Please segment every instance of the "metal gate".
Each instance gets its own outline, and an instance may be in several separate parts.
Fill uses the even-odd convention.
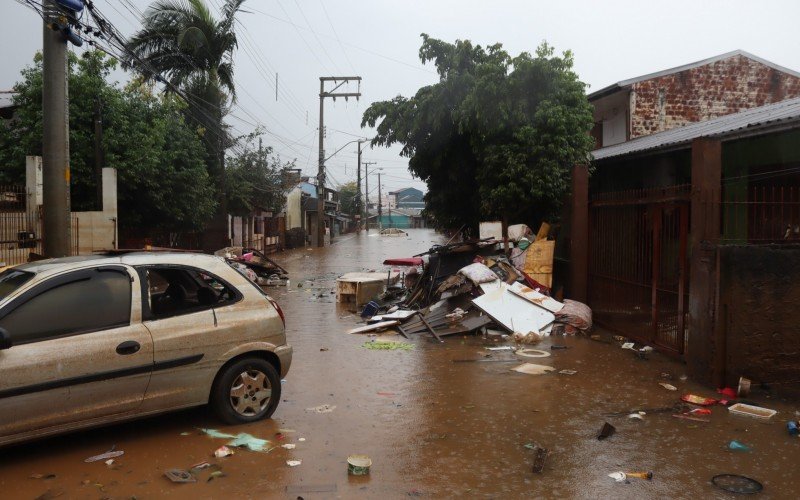
[[[638,341],[653,345],[665,352],[680,356],[685,352],[688,306],[688,280],[689,184],[665,188],[596,194],[590,202],[589,241],[589,300],[596,322]]]

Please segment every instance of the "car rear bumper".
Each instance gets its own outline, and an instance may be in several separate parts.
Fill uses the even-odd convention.
[[[293,348],[289,345],[284,345],[275,348],[274,353],[279,358],[280,364],[280,375],[282,379],[285,376],[289,370],[292,360]]]

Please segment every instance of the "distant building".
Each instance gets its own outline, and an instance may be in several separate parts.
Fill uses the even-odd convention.
[[[741,50],[737,50],[685,65],[630,79],[620,81],[590,94],[588,98],[594,107],[594,126],[592,133],[598,149],[689,124],[699,122],[800,96],[800,73],[780,66]]]
[[[425,208],[425,204],[423,200],[424,195],[423,192],[416,188],[408,187],[389,193],[389,196],[392,201],[389,205],[393,208],[401,208],[423,209]]]

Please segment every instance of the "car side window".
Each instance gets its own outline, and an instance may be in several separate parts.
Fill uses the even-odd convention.
[[[150,319],[158,319],[196,312],[226,305],[238,300],[238,296],[232,288],[214,276],[203,271],[190,268],[163,266],[149,266],[139,269],[140,273],[146,278],[147,288],[146,302],[148,306]]]
[[[14,345],[129,325],[131,316],[131,277],[122,269],[111,269],[95,268],[88,270],[82,270],[51,278],[10,304],[10,312],[0,317],[0,326],[8,331]]]

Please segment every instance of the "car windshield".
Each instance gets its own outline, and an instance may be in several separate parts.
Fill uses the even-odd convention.
[[[0,300],[4,299],[25,283],[34,277],[33,273],[13,269],[9,269],[0,273]]]

